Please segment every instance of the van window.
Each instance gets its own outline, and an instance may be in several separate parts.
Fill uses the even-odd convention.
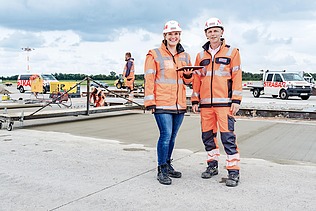
[[[274,74],[268,74],[267,77],[266,81],[272,81],[273,75]]]
[[[274,78],[274,82],[283,82],[281,77],[280,74],[275,74]]]
[[[294,73],[285,73],[283,74],[284,80],[289,81],[304,81],[304,78],[299,75],[300,74]]]
[[[21,75],[20,78],[20,80],[29,80],[31,75]]]
[[[43,74],[41,75],[44,80],[57,80],[53,75],[47,74]]]

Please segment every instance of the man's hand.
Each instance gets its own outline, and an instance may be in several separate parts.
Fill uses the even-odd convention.
[[[193,113],[198,113],[199,111],[199,110],[198,106],[199,108],[198,104],[194,104],[193,106],[192,104],[192,109]]]
[[[236,103],[232,103],[230,111],[231,110],[232,111],[232,115],[236,115],[239,110],[240,106],[240,105]]]

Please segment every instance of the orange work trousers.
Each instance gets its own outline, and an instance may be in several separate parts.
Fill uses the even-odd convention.
[[[238,170],[241,168],[239,167],[240,157],[238,147],[237,148],[236,136],[234,132],[235,118],[233,117],[229,107],[213,107],[209,108],[200,108],[202,134],[202,138],[207,154],[207,163],[209,164],[213,162],[217,164],[220,153],[216,136],[219,127],[221,140],[226,154],[226,170]]]

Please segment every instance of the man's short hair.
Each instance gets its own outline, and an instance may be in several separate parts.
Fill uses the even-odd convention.
[[[126,54],[125,55],[129,57],[131,57],[131,53],[130,52],[126,52]]]

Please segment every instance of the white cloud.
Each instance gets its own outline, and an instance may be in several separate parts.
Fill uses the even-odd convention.
[[[172,2],[165,0],[144,3],[140,0],[128,1],[100,0],[66,1],[58,0],[52,1],[20,0],[0,0],[0,75],[16,75],[26,70],[26,52],[21,51],[21,47],[31,47],[36,49],[29,53],[31,67],[35,71],[58,73],[109,74],[110,70],[121,74],[124,64],[124,52],[131,51],[135,61],[136,74],[142,74],[145,57],[149,49],[160,46],[162,38],[161,30],[165,22],[171,19],[179,20],[183,31],[181,39],[186,51],[190,54],[193,63],[197,54],[206,40],[203,30],[205,20],[213,16],[221,18],[225,26],[224,36],[228,45],[240,48],[243,70],[249,72],[257,72],[261,69],[299,69],[316,73],[316,60],[314,50],[316,46],[314,39],[316,31],[316,16],[315,11],[316,3],[312,1],[281,0],[277,2],[271,1],[258,1],[254,2],[249,0],[231,1],[222,0],[220,4],[215,4],[214,1],[202,0],[197,4],[193,1],[187,0]]]

